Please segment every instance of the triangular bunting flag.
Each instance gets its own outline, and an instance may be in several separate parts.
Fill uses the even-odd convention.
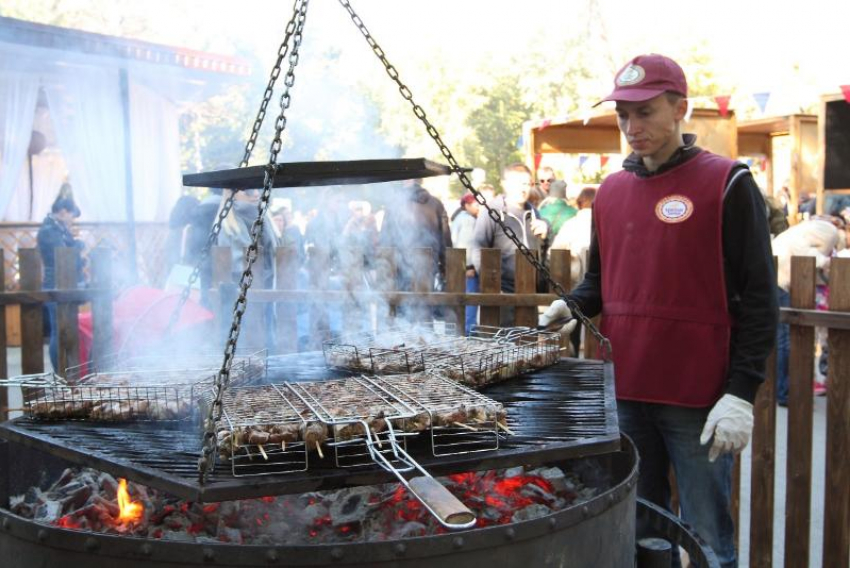
[[[844,96],[846,102],[850,103],[850,85],[841,85],[840,87]]]
[[[762,160],[760,164],[760,170],[763,172],[767,170],[768,164],[768,158],[766,158]]]
[[[759,107],[762,114],[765,112],[766,106],[771,94],[770,92],[760,92],[755,94],[754,92],[753,97]]]
[[[538,130],[542,131],[550,125],[552,121],[551,119],[543,119],[539,125]]]
[[[609,156],[605,155],[601,155],[600,158],[600,167],[603,168],[605,167],[609,160]]]
[[[521,150],[524,144],[524,137],[521,133],[517,140],[516,145],[516,149]]]
[[[714,99],[717,105],[720,112],[721,116],[726,117],[728,113],[731,96],[727,95],[720,96],[715,96]]]
[[[539,154],[539,153],[534,155],[534,171],[538,171],[542,158],[542,154]]]
[[[579,168],[581,169],[585,163],[588,159],[588,156],[586,155],[580,155],[579,160]]]

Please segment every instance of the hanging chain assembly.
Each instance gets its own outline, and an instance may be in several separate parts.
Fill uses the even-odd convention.
[[[309,0],[296,0],[295,26],[291,36],[291,51],[288,57],[289,66],[284,79],[284,89],[280,99],[280,112],[275,121],[275,135],[270,147],[269,161],[265,169],[264,183],[258,207],[258,215],[251,228],[251,243],[246,251],[246,265],[239,282],[239,294],[234,304],[232,322],[228,335],[221,368],[216,375],[213,390],[214,398],[204,424],[204,434],[202,452],[198,465],[201,484],[205,481],[206,475],[214,467],[217,442],[216,438],[215,425],[222,417],[222,397],[229,384],[231,369],[241,329],[242,318],[247,307],[247,295],[253,281],[252,267],[258,256],[264,221],[269,205],[277,168],[277,159],[282,146],[282,135],[287,123],[286,113],[291,103],[290,90],[294,84],[294,71],[299,59],[299,49],[301,44]],[[270,81],[258,119],[260,121],[265,112],[273,81]],[[246,152],[246,159],[256,140],[257,124]],[[281,56],[272,75],[272,79],[276,78],[280,71]],[[280,53],[285,53],[283,46]]]
[[[170,337],[195,284],[200,276],[202,270],[211,253],[212,247],[216,245],[223,221],[231,211],[236,193],[234,189],[225,199],[221,205],[206,242],[171,315],[164,333],[165,338]],[[300,10],[300,0],[295,3],[292,16],[287,25],[285,31],[284,38],[278,50],[278,56],[270,74],[269,80],[262,99],[259,110],[254,122],[239,168],[246,167],[250,159],[266,114],[267,108],[272,97],[275,84],[281,72],[282,62],[287,55],[290,45],[290,39],[295,32]]]
[[[470,180],[442,139],[439,133],[427,117],[424,109],[414,101],[412,92],[401,80],[398,71],[388,60],[383,50],[368,30],[362,20],[355,12],[349,0],[339,0],[340,4],[346,9],[350,17],[383,65],[388,75],[396,84],[402,97],[411,104],[414,115],[423,123],[428,134],[435,142],[464,187],[473,195],[478,203],[486,209],[489,217],[502,229],[504,233],[516,246],[520,252],[542,275],[558,296],[565,301],[572,313],[595,337],[599,341],[601,357],[610,361],[611,353],[610,341],[602,335],[593,323],[581,311],[577,304],[569,296],[561,284],[553,279],[548,269],[517,236],[514,230],[502,221],[500,213],[489,205],[483,195],[474,188]]]

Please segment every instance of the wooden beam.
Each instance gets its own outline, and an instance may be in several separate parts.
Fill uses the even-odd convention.
[[[64,375],[66,369],[79,365],[78,305],[70,303],[57,303],[58,341],[58,360],[59,371]],[[79,270],[78,266],[79,252],[73,247],[58,247],[54,249],[55,263],[56,287],[60,289],[74,289],[78,288]]]
[[[775,455],[776,415],[776,351],[774,350],[768,359],[766,365],[766,379],[759,389],[754,404],[754,426],[752,439],[750,517],[750,553],[749,560],[751,568],[768,568],[772,567],[773,547],[774,513]]]
[[[21,304],[21,365],[23,374],[34,374],[44,372],[44,351],[43,306],[39,304]],[[33,292],[41,290],[42,284],[41,256],[36,248],[23,248],[18,251],[19,261],[20,285],[22,291]]]
[[[297,311],[299,306],[294,302],[277,303],[276,332],[277,349],[282,353],[288,353],[298,351]],[[275,251],[275,290],[295,290],[298,286],[297,280],[299,263],[298,250],[293,247],[277,247]]]
[[[466,249],[459,249],[451,248],[446,250],[446,275],[445,292],[452,293],[464,293],[466,289]],[[453,312],[458,331],[461,335],[465,335],[465,305],[451,307],[446,306],[447,311],[449,309]]]
[[[824,519],[823,566],[850,566],[850,480],[850,331],[829,329],[829,345],[825,466],[826,476],[824,487]],[[834,258],[830,268],[830,310],[850,312],[850,259]]]
[[[494,295],[501,295],[501,251],[497,249],[481,249],[481,270],[480,274],[481,294],[487,293]],[[479,317],[481,325],[500,326],[500,309],[494,305],[486,305],[482,304]]]
[[[90,359],[96,363],[106,355],[112,352],[113,327],[112,294],[99,293],[92,299],[92,348]],[[108,291],[112,284],[111,278],[112,272],[112,251],[106,248],[95,248],[90,255],[92,266],[92,283],[95,287],[104,289]]]
[[[850,314],[840,312],[830,311],[807,310],[792,308],[780,308],[780,322],[809,327],[825,327],[831,329],[850,330]]]
[[[521,254],[516,253],[515,288],[515,294],[530,294],[536,292],[537,271],[531,263]],[[538,310],[537,306],[530,306],[526,307],[516,307],[514,314],[514,325],[534,328],[537,324],[537,314]]]
[[[791,562],[785,566],[806,566],[809,556],[810,543],[812,435],[813,427],[813,380],[814,358],[814,328],[790,325],[790,334],[787,461],[786,488],[785,558]],[[791,307],[810,309],[815,308],[815,282],[816,272],[814,257],[791,257]]]

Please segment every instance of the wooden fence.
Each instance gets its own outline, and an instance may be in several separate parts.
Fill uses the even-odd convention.
[[[811,257],[792,259],[791,307],[782,310],[782,320],[791,325],[790,375],[785,504],[785,535],[778,535],[774,529],[774,484],[776,425],[775,356],[768,363],[768,378],[755,401],[755,424],[752,442],[750,525],[738,529],[750,532],[749,564],[753,567],[771,567],[775,539],[784,539],[785,567],[807,567],[811,546],[822,546],[824,567],[846,567],[850,562],[850,349],[850,259],[833,259],[830,277],[830,311],[814,311],[816,265]],[[364,278],[363,250],[341,251],[337,275],[344,282],[340,289],[330,290],[329,251],[312,250],[307,266],[307,287],[297,289],[297,255],[294,249],[277,249],[274,256],[276,277],[272,289],[251,289],[248,306],[277,304],[277,351],[295,351],[298,305],[309,304],[317,313],[324,304],[339,304],[362,309],[380,300],[388,308],[385,317],[393,318],[395,310],[412,306],[440,306],[452,313],[462,330],[466,304],[481,305],[480,323],[498,326],[500,306],[513,306],[516,325],[536,325],[538,306],[545,306],[557,297],[551,293],[536,293],[536,273],[530,264],[519,257],[516,270],[516,294],[500,294],[501,257],[498,250],[482,250],[481,293],[465,293],[465,253],[461,250],[448,250],[445,291],[431,292],[430,251],[381,249],[368,258],[375,279]],[[21,305],[22,367],[24,374],[43,371],[42,305],[49,301],[60,303],[60,355],[66,365],[75,363],[77,339],[76,316],[83,302],[90,302],[94,321],[94,353],[104,353],[110,337],[109,254],[93,254],[94,276],[91,289],[75,291],[70,273],[70,251],[57,251],[57,282],[66,286],[58,291],[41,291],[40,258],[34,249],[19,250],[20,292],[0,292],[0,305]],[[811,517],[814,343],[814,326],[829,328],[829,366],[827,399],[824,528],[822,542],[810,543],[809,532]],[[230,249],[213,250],[213,288],[210,292],[222,327],[230,320],[234,296]],[[569,253],[554,250],[550,265],[553,276],[569,288]],[[414,270],[409,290],[399,292],[392,284],[401,255]],[[0,323],[0,375],[7,376],[5,326]],[[313,314],[310,333],[317,340],[326,321],[320,313]],[[260,341],[266,328],[260,323],[245,340]],[[585,355],[595,353],[595,343],[586,340]],[[262,321],[265,310],[256,310],[248,315]],[[263,283],[262,269],[258,267],[254,282]],[[736,486],[735,517],[741,507]]]

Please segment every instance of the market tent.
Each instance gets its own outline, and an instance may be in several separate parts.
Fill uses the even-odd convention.
[[[85,221],[164,221],[182,188],[179,158],[179,118],[183,105],[202,100],[228,83],[243,81],[251,69],[238,59],[0,17],[0,218],[7,220],[40,220],[53,200],[67,171]],[[32,194],[30,190],[29,159],[31,141],[44,149],[33,158]]]

